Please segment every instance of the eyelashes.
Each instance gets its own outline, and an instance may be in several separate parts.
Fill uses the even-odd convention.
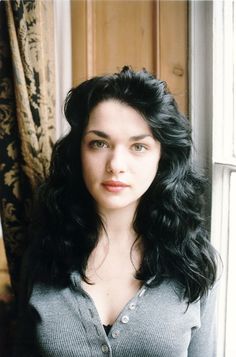
[[[132,145],[132,146],[134,150],[135,151],[139,152],[143,152],[149,149],[148,148],[146,145],[140,143],[136,143]]]
[[[105,149],[111,148],[110,147],[109,143],[103,140],[93,140],[89,142],[89,148],[96,150],[100,150]],[[135,143],[131,145],[131,150],[135,152],[140,152],[140,153],[144,152],[148,150],[148,146],[142,143]]]
[[[108,146],[110,145],[106,142],[102,140],[93,140],[89,142],[89,147],[93,149],[102,149],[110,147]]]

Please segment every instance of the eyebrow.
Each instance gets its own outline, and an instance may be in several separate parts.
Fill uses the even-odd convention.
[[[85,135],[87,135],[91,133],[95,134],[100,137],[102,138],[109,139],[110,139],[110,136],[104,132],[103,131],[95,130],[91,130],[85,133]],[[151,137],[153,140],[153,136],[149,134],[143,134],[141,135],[133,136],[128,139],[131,141],[136,141],[141,140],[147,137]]]

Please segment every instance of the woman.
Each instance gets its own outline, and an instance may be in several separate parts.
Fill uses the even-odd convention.
[[[49,177],[38,193],[36,214],[32,230],[33,238],[23,269],[24,282],[22,306],[22,320],[16,351],[17,356],[40,356],[75,357],[100,356],[211,357],[215,356],[214,325],[216,266],[216,253],[210,244],[201,214],[202,205],[203,179],[193,170],[191,159],[191,131],[189,122],[179,113],[176,103],[164,84],[146,71],[135,72],[127,66],[121,72],[113,75],[93,78],[72,89],[68,94],[65,105],[65,115],[71,127],[71,131],[54,146]]]

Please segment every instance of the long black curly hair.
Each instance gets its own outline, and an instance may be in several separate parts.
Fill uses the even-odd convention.
[[[53,150],[50,172],[47,180],[37,192],[35,213],[31,231],[33,236],[33,249],[30,255],[33,263],[34,279],[48,278],[59,284],[65,284],[72,270],[77,270],[86,282],[86,267],[88,258],[98,242],[98,236],[103,222],[96,209],[94,201],[88,192],[83,179],[80,154],[81,140],[89,119],[90,112],[98,103],[112,98],[126,104],[142,114],[152,131],[153,135],[161,144],[161,156],[157,173],[150,187],[140,199],[133,222],[133,227],[144,247],[144,254],[141,267],[136,273],[136,278],[145,281],[154,276],[151,286],[156,286],[167,278],[173,279],[182,285],[185,299],[192,302],[204,295],[216,280],[217,255],[209,240],[202,216],[202,196],[205,182],[201,175],[193,168],[191,157],[192,144],[190,123],[179,111],[175,100],[166,88],[166,84],[145,70],[136,72],[126,66],[118,73],[93,78],[70,90],[65,101],[65,115],[71,127],[70,132],[56,143]]]

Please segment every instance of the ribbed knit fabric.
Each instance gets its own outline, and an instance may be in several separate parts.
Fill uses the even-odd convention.
[[[117,357],[216,357],[215,348],[214,319],[216,288],[212,289],[206,297],[200,301],[191,304],[187,306],[186,302],[179,298],[180,291],[177,285],[173,281],[167,280],[157,287],[151,288],[144,286],[137,293],[126,305],[112,326],[110,332],[106,334],[93,301],[81,287],[80,278],[76,272],[71,275],[71,286],[62,290],[42,285],[35,285],[32,293],[27,311],[24,315],[22,321],[15,353],[15,357],[92,357],[100,357],[104,356]]]

